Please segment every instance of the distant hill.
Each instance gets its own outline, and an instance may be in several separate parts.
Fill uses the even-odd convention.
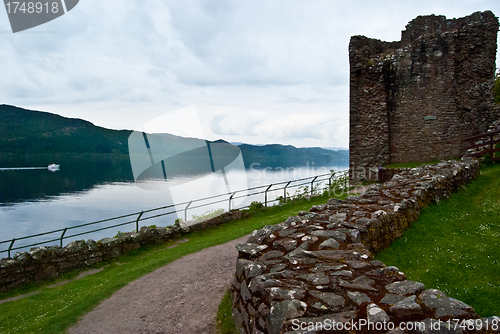
[[[0,152],[4,153],[25,154],[84,153],[103,153],[128,154],[127,140],[131,130],[112,130],[97,126],[85,120],[64,117],[46,112],[34,111],[7,105],[0,105]]]
[[[21,155],[28,154],[54,154],[58,153],[77,154],[93,153],[102,154],[128,154],[128,138],[132,130],[112,130],[97,126],[85,120],[63,117],[52,113],[30,110],[8,105],[0,105],[0,153],[9,153]],[[290,145],[284,146],[279,144],[259,146],[244,144],[238,146],[241,150],[246,169],[255,163],[254,168],[304,166],[343,166],[348,165],[348,150],[333,151],[320,148],[297,148]],[[166,135],[171,138],[183,138],[173,135]]]
[[[348,166],[349,156],[348,150],[334,151],[328,150],[321,148],[299,148],[289,145],[283,145],[275,144],[271,145],[257,146],[244,144],[239,145],[245,164],[245,168],[250,168],[253,163],[257,163],[261,166],[254,165],[254,168],[259,168],[270,167],[275,168],[279,167],[306,166],[312,167],[313,166]]]

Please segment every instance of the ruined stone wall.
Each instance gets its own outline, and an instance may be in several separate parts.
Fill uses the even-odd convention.
[[[29,252],[17,252],[12,259],[4,258],[0,260],[0,292],[4,292],[31,282],[38,282],[57,277],[61,274],[80,268],[88,267],[96,263],[113,259],[146,245],[159,243],[174,239],[188,233],[216,226],[235,219],[242,219],[242,211],[233,211],[202,221],[190,221],[165,227],[143,226],[138,233],[134,232],[120,233],[115,237],[102,239],[97,242],[91,239],[86,241],[82,240],[73,241],[64,247],[56,246],[33,247]]]
[[[389,43],[360,36],[352,36],[349,47],[350,70],[350,179],[355,182],[365,179],[375,180],[377,168],[386,164],[459,158],[467,152],[464,138],[486,131],[491,123],[499,118],[499,109],[494,107],[492,91],[494,83],[497,42],[498,20],[491,11],[477,12],[464,18],[447,20],[444,16],[420,16],[410,22],[402,33],[402,41]]]
[[[237,246],[239,253],[233,285],[233,317],[241,333],[251,334],[306,333],[330,333],[335,330],[307,331],[309,323],[327,325],[333,322],[348,326],[364,322],[394,324],[395,330],[389,333],[405,333],[395,329],[402,322],[425,322],[427,331],[410,331],[406,333],[431,333],[428,326],[450,319],[479,319],[472,307],[435,289],[426,289],[422,283],[406,280],[406,275],[394,267],[388,267],[382,262],[373,260],[372,252],[377,252],[385,248],[416,220],[422,208],[441,199],[446,198],[479,175],[479,163],[471,159],[460,162],[452,161],[402,171],[385,184],[373,184],[364,195],[343,200],[331,199],[325,204],[311,207],[310,212],[302,212],[280,224],[266,227],[253,233],[246,243]],[[336,327],[335,333],[388,333],[390,329],[368,331],[367,327],[343,331]],[[500,319],[496,317],[477,321],[483,324],[494,321],[500,325]],[[448,333],[443,322],[440,333]],[[453,331],[449,333],[465,333],[473,331]]]

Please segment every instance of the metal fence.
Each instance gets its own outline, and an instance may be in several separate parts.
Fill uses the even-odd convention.
[[[246,189],[239,190],[231,193],[226,193],[175,204],[165,206],[124,215],[46,232],[0,241],[0,247],[4,247],[8,244],[8,248],[0,249],[0,253],[7,253],[9,259],[11,256],[11,252],[36,246],[57,242],[63,247],[63,240],[72,238],[118,227],[135,224],[135,230],[138,232],[140,228],[140,223],[164,216],[184,212],[184,220],[187,220],[188,210],[223,203],[227,203],[228,210],[249,208],[251,204],[239,207],[232,207],[231,202],[239,198],[254,197],[264,194],[263,205],[267,207],[270,204],[278,202],[285,202],[291,198],[287,191],[293,188],[298,188],[302,191],[301,195],[312,195],[332,188],[334,177],[345,177],[347,171],[345,170],[297,179],[264,185]],[[283,195],[271,200],[267,197],[271,191],[278,191],[283,189]],[[108,223],[109,225],[90,230],[86,230],[82,232],[77,232],[77,229],[87,228],[90,226],[97,226],[104,223]],[[42,238],[47,238],[49,240],[35,241]],[[185,206],[180,210],[176,210],[176,206],[179,207]],[[324,182],[325,187],[320,188]],[[237,193],[245,193],[238,196]],[[254,201],[258,201],[257,197]]]

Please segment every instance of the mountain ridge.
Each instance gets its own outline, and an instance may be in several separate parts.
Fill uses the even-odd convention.
[[[17,155],[34,154],[108,154],[128,154],[128,138],[133,130],[115,130],[97,126],[90,122],[79,118],[69,118],[43,111],[31,110],[9,105],[3,104],[0,107],[0,154],[5,153]],[[335,165],[343,166],[348,164],[348,150],[333,151],[321,148],[298,148],[291,145],[272,144],[262,145],[239,144],[240,149],[247,169],[253,164],[258,168],[314,165],[318,166]],[[212,142],[227,142],[224,138]],[[168,134],[170,136],[184,138],[174,135]]]

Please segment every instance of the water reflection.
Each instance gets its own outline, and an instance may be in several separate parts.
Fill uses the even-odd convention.
[[[61,165],[59,172],[50,173],[47,169],[35,170],[6,170],[0,171],[0,206],[10,205],[27,201],[47,200],[62,194],[80,192],[92,189],[97,185],[115,182],[128,182],[133,181],[133,177],[128,156],[110,157],[98,157],[89,155],[81,157],[60,157],[56,156],[46,157],[32,157],[12,158],[0,157],[0,166],[4,168],[48,166],[51,162]]]
[[[144,214],[143,218],[176,210],[179,214],[171,214],[141,222],[141,226],[146,225],[169,226],[178,218],[189,219],[194,215],[201,215],[211,210],[233,208],[248,205],[252,201],[264,201],[264,193],[249,197],[244,196],[258,191],[245,192],[247,188],[277,183],[327,172],[332,168],[340,170],[346,167],[317,167],[313,166],[280,168],[254,168],[247,170],[229,170],[226,176],[235,186],[231,191],[239,191],[230,204],[230,197],[220,172],[183,179],[174,179],[167,185],[165,180],[150,179],[142,181],[150,186],[138,187],[134,180],[128,157],[114,157],[98,158],[94,157],[78,158],[52,158],[0,159],[0,167],[31,166],[47,166],[50,162],[62,165],[60,171],[53,173],[43,170],[0,171],[0,241],[69,227],[159,207],[174,206],[161,211]],[[135,229],[135,223],[65,240],[64,245],[75,239],[98,239],[115,236],[118,231],[130,231]],[[68,230],[66,236],[108,226],[110,221],[80,229]],[[267,196],[269,201],[283,195],[284,190],[274,190],[279,186],[273,186]],[[215,194],[225,194],[217,198],[194,203],[184,212],[190,200],[208,197]],[[46,236],[44,240],[59,238],[61,232]],[[135,216],[113,222],[118,223],[136,220]],[[29,245],[28,241],[16,241],[16,246]],[[297,188],[289,188],[288,195],[293,195]],[[1,244],[0,249],[6,249],[9,245]],[[208,206],[200,206],[208,203],[213,203]],[[0,258],[7,255],[0,253]]]

